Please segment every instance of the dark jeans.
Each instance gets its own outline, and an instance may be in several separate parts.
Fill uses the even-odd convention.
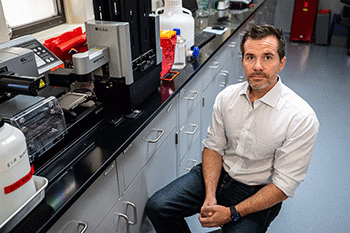
[[[195,214],[199,213],[205,198],[205,188],[202,173],[202,165],[200,164],[193,168],[190,172],[179,178],[154,194],[148,201],[146,207],[146,212],[154,227],[158,233],[172,233],[191,232],[184,218]],[[235,205],[246,199],[256,193],[262,186],[249,186],[241,183],[234,180],[222,169],[216,195],[218,205],[228,206]],[[236,223],[231,221],[223,226],[223,232],[237,232],[241,233],[266,232],[269,225],[277,215],[281,208],[281,202],[271,208],[245,216]]]

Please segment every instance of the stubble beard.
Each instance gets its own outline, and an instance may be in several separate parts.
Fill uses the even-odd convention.
[[[255,85],[254,85],[250,83],[249,84],[250,87],[255,90],[261,90],[269,86],[276,81],[278,77],[277,76],[274,80],[270,81],[269,80],[266,84],[265,82],[265,85],[261,86],[259,84]],[[251,77],[253,76],[260,75],[261,77],[261,74],[253,74],[255,75],[251,75]],[[267,79],[268,80],[266,75],[262,75]]]

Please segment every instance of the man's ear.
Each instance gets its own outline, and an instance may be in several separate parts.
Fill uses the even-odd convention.
[[[279,72],[280,70],[281,72],[284,67],[286,63],[286,57],[283,57],[280,62]]]

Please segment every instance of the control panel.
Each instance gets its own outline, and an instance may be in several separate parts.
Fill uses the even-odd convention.
[[[50,51],[41,43],[34,37],[30,35],[27,36],[25,36],[11,40],[7,42],[0,44],[0,49],[6,48],[9,47],[19,47],[23,48],[30,49],[34,52],[39,75],[40,75],[44,74],[57,67],[62,65],[64,63]]]

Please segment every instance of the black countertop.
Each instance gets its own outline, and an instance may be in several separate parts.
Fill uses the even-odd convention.
[[[229,29],[222,35],[218,35],[200,50],[199,58],[191,62],[188,62],[184,70],[179,70],[179,75],[175,78],[173,82],[166,81],[162,81],[160,91],[154,94],[139,107],[141,114],[135,119],[124,118],[117,114],[109,113],[104,115],[103,119],[82,135],[80,136],[78,140],[59,154],[50,164],[36,171],[35,175],[46,177],[50,181],[45,191],[45,197],[31,213],[14,228],[11,232],[46,232],[103,172],[128,146],[136,137],[179,92],[195,75],[206,63],[231,35],[233,35],[244,23],[266,0],[256,0],[254,6],[248,9],[235,11],[225,11],[226,18],[217,17],[224,12],[216,12],[205,18],[195,17],[195,31],[197,32],[202,30],[208,26],[217,25],[223,25]],[[167,91],[171,88],[171,94]]]

